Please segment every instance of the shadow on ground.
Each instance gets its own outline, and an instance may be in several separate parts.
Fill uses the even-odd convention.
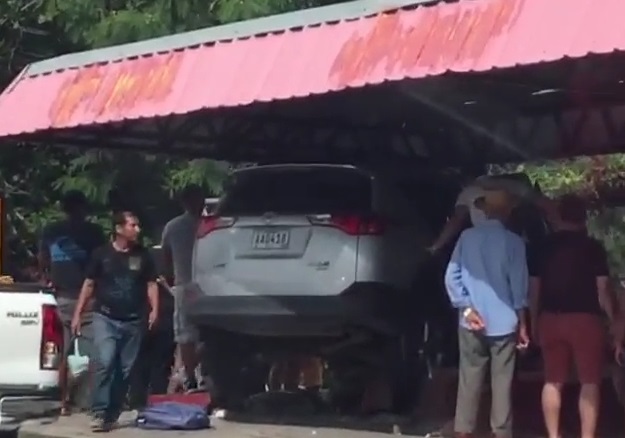
[[[338,428],[351,430],[390,433],[421,436],[452,436],[455,398],[455,389],[452,385],[443,405],[437,405],[426,414],[411,416],[400,416],[385,414],[366,416],[343,416],[319,410],[317,406],[304,399],[291,396],[265,398],[244,412],[229,412],[225,420],[242,423],[299,426],[314,428]],[[542,383],[538,381],[516,382],[514,390],[515,437],[534,437],[545,436],[540,402]],[[623,409],[618,402],[611,384],[607,382],[602,389],[603,396],[598,436],[603,437],[622,436],[624,420]],[[562,428],[565,436],[579,436],[579,418],[577,406],[578,385],[573,384],[566,387],[563,395],[562,412]],[[480,426],[478,435],[488,436],[489,424],[490,398],[489,393],[485,392],[480,409],[479,419]],[[420,403],[428,404],[427,399]],[[443,390],[438,386],[438,393]]]
[[[259,394],[250,399],[244,412],[227,412],[226,421],[239,423],[298,426],[321,429],[326,428],[388,433],[398,433],[414,435],[424,435],[437,431],[437,424],[430,421],[428,427],[421,422],[416,424],[411,417],[395,415],[385,413],[365,416],[341,415],[330,411],[324,403],[304,392],[298,393],[275,392]],[[441,420],[440,425],[445,423]]]

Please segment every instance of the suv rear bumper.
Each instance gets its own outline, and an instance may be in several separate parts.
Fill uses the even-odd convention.
[[[202,327],[208,326],[239,333],[257,336],[308,337],[342,336],[348,331],[357,329],[390,334],[395,333],[398,319],[397,295],[397,291],[389,291],[387,286],[368,284],[355,284],[340,295],[326,296],[196,296],[186,308],[192,322]]]

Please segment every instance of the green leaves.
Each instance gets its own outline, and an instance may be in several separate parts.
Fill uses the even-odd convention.
[[[14,144],[4,146],[0,155],[0,190],[4,191],[10,203],[10,239],[13,258],[23,264],[26,258],[33,256],[39,230],[45,224],[59,216],[57,201],[62,193],[71,189],[83,190],[92,202],[94,218],[103,224],[108,224],[109,209],[108,194],[115,187],[142,216],[144,230],[156,238],[160,232],[159,227],[179,211],[171,195],[192,182],[205,187],[208,194],[219,195],[229,165],[205,159],[191,160],[124,152],[53,149]],[[26,64],[45,58],[76,51],[138,41],[144,39],[221,24],[338,1],[253,0],[0,0],[0,84],[3,89]]]
[[[213,7],[216,16],[221,23],[226,23],[256,18],[272,14],[286,12],[305,7],[301,2],[285,0],[216,0]]]
[[[221,194],[223,183],[228,171],[228,164],[206,159],[196,159],[189,162],[183,163],[178,162],[169,167],[165,180],[165,187],[171,195],[190,184],[196,184],[205,187],[210,194],[215,195]]]
[[[511,171],[525,172],[534,182],[538,182],[543,192],[551,196],[556,196],[569,192],[574,192],[586,198],[592,207],[592,213],[588,223],[589,231],[604,243],[608,252],[611,268],[613,275],[623,277],[625,273],[625,154],[620,154],[606,156],[582,157],[573,159],[520,165]]]
[[[52,23],[62,34],[66,41],[81,49],[107,46],[138,41],[144,39],[221,24],[250,19],[277,13],[286,12],[307,7],[316,6],[320,2],[289,0],[129,0],[124,1],[118,0],[37,0],[41,5],[42,11],[38,18],[39,22]]]

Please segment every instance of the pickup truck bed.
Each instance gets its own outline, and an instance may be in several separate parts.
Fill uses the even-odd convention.
[[[62,325],[57,313],[55,297],[39,284],[13,284],[0,284],[0,412],[6,409],[5,403],[25,397],[39,397],[43,399],[58,399],[58,363],[63,352],[62,339]]]

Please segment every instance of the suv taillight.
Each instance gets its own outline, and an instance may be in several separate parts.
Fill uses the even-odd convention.
[[[40,363],[40,369],[45,370],[58,370],[63,350],[63,327],[62,322],[57,312],[57,306],[44,304],[42,307],[42,327],[41,340]]]
[[[316,225],[334,227],[350,235],[380,235],[384,233],[384,224],[380,219],[374,216],[366,216],[354,214],[326,214],[322,215],[312,215],[308,217],[311,224]]]
[[[212,215],[210,216],[201,217],[196,236],[198,239],[204,237],[210,233],[216,230],[231,227],[234,223],[236,219],[229,217],[221,217]]]

